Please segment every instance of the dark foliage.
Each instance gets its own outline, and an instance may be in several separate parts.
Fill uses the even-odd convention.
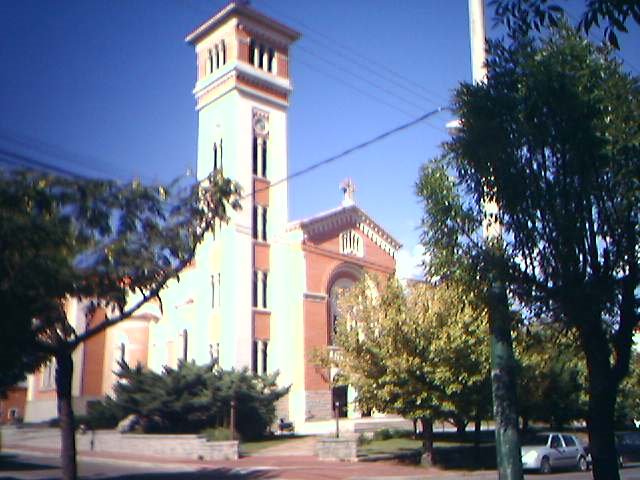
[[[538,32],[548,27],[556,27],[565,17],[565,10],[554,1],[544,0],[492,0],[489,4],[495,8],[496,23],[502,23],[506,26],[512,37],[518,37],[527,36],[532,29]],[[604,25],[603,34],[605,41],[615,48],[619,48],[617,33],[624,33],[628,31],[626,25],[629,18],[640,24],[640,3],[636,0],[587,0],[585,9],[578,23],[577,28],[587,34],[594,28],[600,28],[601,21]]]
[[[466,217],[482,218],[483,207],[487,202],[496,205],[504,240],[505,261],[502,266],[512,294],[528,320],[545,317],[575,331],[586,362],[589,394],[588,423],[596,478],[618,478],[613,434],[614,412],[618,388],[628,372],[634,331],[639,323],[640,256],[640,81],[624,72],[608,49],[595,47],[571,29],[561,28],[547,38],[523,38],[508,46],[491,44],[486,83],[459,87],[455,100],[462,127],[445,148],[447,152],[440,165],[424,167],[421,184],[432,184],[435,173],[453,178],[446,184],[449,194],[442,198],[457,208],[439,204],[439,197],[423,197],[426,205],[425,227],[430,233],[423,238],[435,266],[446,265],[447,257],[473,243],[478,231],[466,235]],[[449,231],[429,228],[440,223],[451,227],[456,236],[449,236]]]
[[[62,443],[61,454],[63,478],[71,480],[77,477],[72,399],[73,351],[82,343],[132,315],[149,300],[161,302],[160,291],[194,259],[196,249],[217,222],[226,221],[228,207],[239,208],[239,186],[216,172],[199,182],[184,178],[168,186],[145,186],[137,181],[122,183],[109,180],[70,178],[30,171],[0,170],[0,308],[2,312],[0,324],[3,334],[0,338],[0,392],[51,357],[56,359],[56,388]],[[87,322],[67,319],[69,301],[80,300]],[[92,314],[99,309],[106,315],[96,322]]]
[[[200,366],[193,363],[181,362],[176,369],[166,367],[162,373],[157,373],[141,367],[131,368],[122,363],[118,375],[120,380],[115,387],[113,400],[109,399],[96,412],[108,411],[110,417],[123,418],[130,414],[136,414],[142,417],[144,431],[149,432],[180,433],[196,433],[211,427],[229,427],[231,401],[235,400],[237,407],[237,418],[236,429],[242,439],[247,440],[262,437],[275,419],[275,402],[288,392],[288,388],[279,388],[276,384],[276,375],[254,375],[245,370],[238,371],[234,370],[226,371],[207,365]]]

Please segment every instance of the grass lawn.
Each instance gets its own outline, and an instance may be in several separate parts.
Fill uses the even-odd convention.
[[[376,440],[359,447],[359,453],[366,455],[387,454],[409,452],[417,450],[421,448],[421,441],[408,438],[392,438],[385,440]]]
[[[298,439],[303,438],[302,436],[298,436],[292,435],[288,436],[284,435],[282,436],[276,436],[248,442],[242,442],[240,445],[240,453],[243,455],[250,455],[257,452],[267,448],[285,444],[286,442]]]
[[[466,469],[470,470],[495,468],[495,446],[488,442],[492,439],[487,435],[476,449],[473,444],[472,437],[468,435],[463,437],[450,433],[444,434],[436,433],[434,441],[436,464],[445,469]],[[421,439],[413,439],[409,435],[383,440],[374,440],[358,448],[358,455],[364,456],[388,454],[411,458],[419,459],[419,455],[422,445]]]

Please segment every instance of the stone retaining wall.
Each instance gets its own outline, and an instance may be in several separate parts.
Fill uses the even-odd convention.
[[[225,460],[235,460],[239,458],[239,441],[209,442],[195,435],[121,434],[115,431],[106,430],[90,432],[76,434],[77,452],[90,452],[88,451],[130,454],[138,452],[146,457],[160,457],[164,459],[196,459],[208,461]],[[3,429],[3,443],[8,446],[17,447],[23,445],[36,447],[59,448],[60,442],[60,433],[58,429]]]
[[[320,460],[330,460],[353,461],[357,461],[357,440],[354,438],[333,438],[328,437],[318,439],[316,449],[317,455]]]

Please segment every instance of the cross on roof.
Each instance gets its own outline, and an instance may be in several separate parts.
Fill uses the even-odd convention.
[[[356,190],[355,185],[351,179],[347,178],[339,185],[344,195],[342,203],[343,206],[350,206],[355,204],[355,192]]]

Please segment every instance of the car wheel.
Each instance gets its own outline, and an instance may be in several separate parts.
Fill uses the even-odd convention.
[[[578,469],[579,471],[584,472],[588,470],[588,464],[586,459],[584,456],[580,456],[578,460],[578,465],[577,463]]]
[[[541,460],[539,470],[541,474],[549,474],[551,471],[551,465],[548,457],[543,457]]]

